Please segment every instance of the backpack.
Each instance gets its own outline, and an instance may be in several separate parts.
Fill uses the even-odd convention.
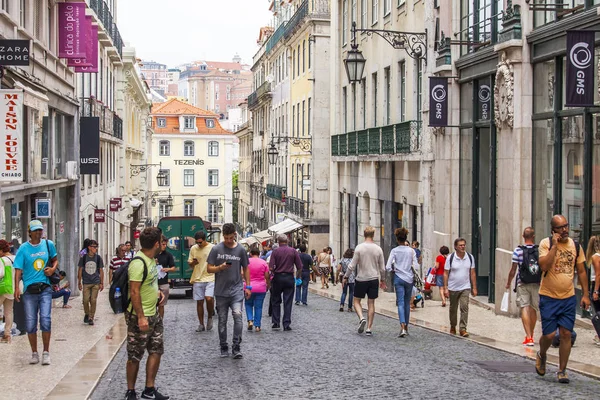
[[[143,258],[139,257],[133,257],[133,258],[121,266],[113,272],[113,279],[109,291],[109,301],[114,313],[118,310],[115,298],[116,289],[120,287],[121,296],[120,300],[122,304],[121,310],[124,312],[128,309],[130,303],[129,290],[129,279],[128,272],[129,266],[132,261],[137,259],[142,261],[144,267],[142,283],[146,280],[148,273],[148,268]]]
[[[574,261],[574,270],[576,270],[577,262],[577,260],[579,256],[580,250],[580,246],[579,242],[574,239],[572,239],[576,248],[576,255]],[[549,239],[549,246],[548,250],[550,250],[552,247],[552,236],[550,236]],[[543,275],[545,278],[547,275],[548,271],[545,271]]]
[[[523,262],[519,264],[519,278],[522,283],[527,284],[534,283],[538,284],[541,280],[541,270],[538,263],[539,257],[539,250],[538,245],[533,245],[532,247],[528,247],[524,245],[520,245],[519,248],[521,248],[523,252]]]
[[[450,256],[448,260],[449,269],[451,271],[453,259],[454,261],[455,252],[453,252]],[[472,254],[471,254],[467,252],[465,253],[468,255],[470,262],[470,269],[473,265],[474,261]]]

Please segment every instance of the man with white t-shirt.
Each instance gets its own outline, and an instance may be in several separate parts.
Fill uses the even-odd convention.
[[[463,238],[457,238],[454,242],[455,252],[450,255],[445,265],[444,282],[444,288],[445,296],[450,299],[450,306],[449,310],[450,322],[450,334],[456,334],[457,314],[459,305],[461,310],[459,329],[460,336],[465,337],[469,336],[467,329],[469,301],[469,292],[472,292],[473,296],[477,296],[476,277],[474,258],[472,254],[466,252],[466,240]]]

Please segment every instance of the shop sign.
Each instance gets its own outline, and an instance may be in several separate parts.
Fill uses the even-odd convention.
[[[39,198],[35,200],[35,215],[36,219],[49,218],[51,217],[51,201],[52,200],[48,199]]]
[[[113,212],[119,211],[119,202],[115,200],[111,199],[110,202],[109,209],[112,213]]]
[[[97,175],[100,173],[99,157],[100,155],[100,140],[99,117],[80,117],[80,174]]]
[[[490,120],[491,96],[491,89],[489,85],[482,84],[479,87],[478,93],[479,117],[480,120]]]
[[[594,54],[595,31],[567,31],[566,99],[565,107],[594,107]]]
[[[448,125],[448,78],[438,77],[430,77],[430,96],[429,126],[434,127],[444,127]]]
[[[85,58],[68,58],[68,67],[74,67],[76,73],[95,73],[99,72],[98,67],[98,27],[92,25],[92,16],[86,16],[84,27],[86,41],[85,46]]]
[[[87,25],[85,16],[86,6],[86,2],[63,2],[58,4],[58,19],[59,23],[58,54],[59,58],[76,59],[86,58],[87,35],[92,33],[87,31]]]
[[[195,159],[197,160],[174,160],[176,166],[177,165],[191,166],[198,165],[204,165],[204,160],[200,159]]]
[[[0,65],[7,66],[28,66],[30,63],[30,40],[0,40]]]
[[[106,218],[105,209],[95,209],[94,212],[94,223],[104,223]]]
[[[0,181],[5,182],[19,182],[23,181],[23,90],[0,90],[0,91],[0,118],[2,118],[1,130],[2,150],[0,153]]]

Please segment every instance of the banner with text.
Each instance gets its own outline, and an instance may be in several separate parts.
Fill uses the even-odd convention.
[[[86,49],[87,37],[91,32],[85,30],[87,25],[85,16],[86,2],[73,2],[71,3],[58,3],[59,23],[59,45],[58,54],[60,58],[65,58],[69,59],[74,58],[80,59],[86,57]]]
[[[567,50],[566,81],[566,99],[565,106],[570,107],[589,107],[594,106],[594,50],[595,32],[591,31],[567,31]]]
[[[434,127],[444,127],[448,125],[448,78],[438,77],[430,77],[430,91],[429,126]]]
[[[80,73],[99,73],[98,62],[98,45],[99,47],[98,38],[98,26],[93,25],[91,28],[89,49],[89,53],[86,57],[86,62],[89,66],[84,66],[80,65],[75,67],[75,72]]]
[[[24,127],[23,120],[23,90],[2,89],[0,92],[0,116],[2,120],[1,136],[3,141],[2,152],[0,152],[0,182],[20,182],[24,180],[23,169],[24,158],[23,157],[23,131]]]
[[[0,40],[0,65],[5,66],[28,66],[30,62],[30,40]]]
[[[86,16],[84,22],[82,30],[87,33],[85,37],[86,40],[84,44],[85,56],[84,58],[69,58],[67,66],[71,67],[89,67],[93,66],[92,61],[92,55],[93,47],[92,40],[93,42],[92,27],[92,16]]]
[[[100,173],[99,157],[100,155],[100,140],[99,117],[80,117],[80,174],[97,175]]]

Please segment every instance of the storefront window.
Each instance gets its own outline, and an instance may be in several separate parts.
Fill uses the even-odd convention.
[[[562,183],[563,202],[562,207],[563,213],[568,219],[570,227],[570,233],[573,238],[580,240],[583,227],[582,223],[583,199],[584,192],[583,181],[584,134],[583,125],[583,116],[579,115],[575,116],[562,118],[562,141],[563,145],[562,154],[562,172],[563,176]]]
[[[460,119],[461,124],[473,122],[473,84],[474,83],[470,82],[460,85],[460,106],[461,110],[460,115],[461,121]]]
[[[600,114],[595,114],[593,117],[593,122],[592,126],[594,131],[592,169],[592,199],[591,222],[592,235],[600,235]]]
[[[544,62],[535,64],[534,67],[534,79],[535,85],[533,85],[534,105],[534,113],[552,112],[554,108],[555,75],[555,65],[554,60]]]
[[[460,176],[459,211],[459,234],[466,239],[469,246],[472,244],[472,200],[473,195],[472,178],[473,177],[472,170],[473,164],[472,160],[473,136],[473,129],[461,129],[460,134]]]
[[[533,161],[534,171],[534,227],[537,232],[539,237],[543,237],[549,231],[550,221],[552,217],[554,208],[553,189],[554,131],[553,120],[541,120],[539,121],[534,121],[533,127],[534,141]]]

